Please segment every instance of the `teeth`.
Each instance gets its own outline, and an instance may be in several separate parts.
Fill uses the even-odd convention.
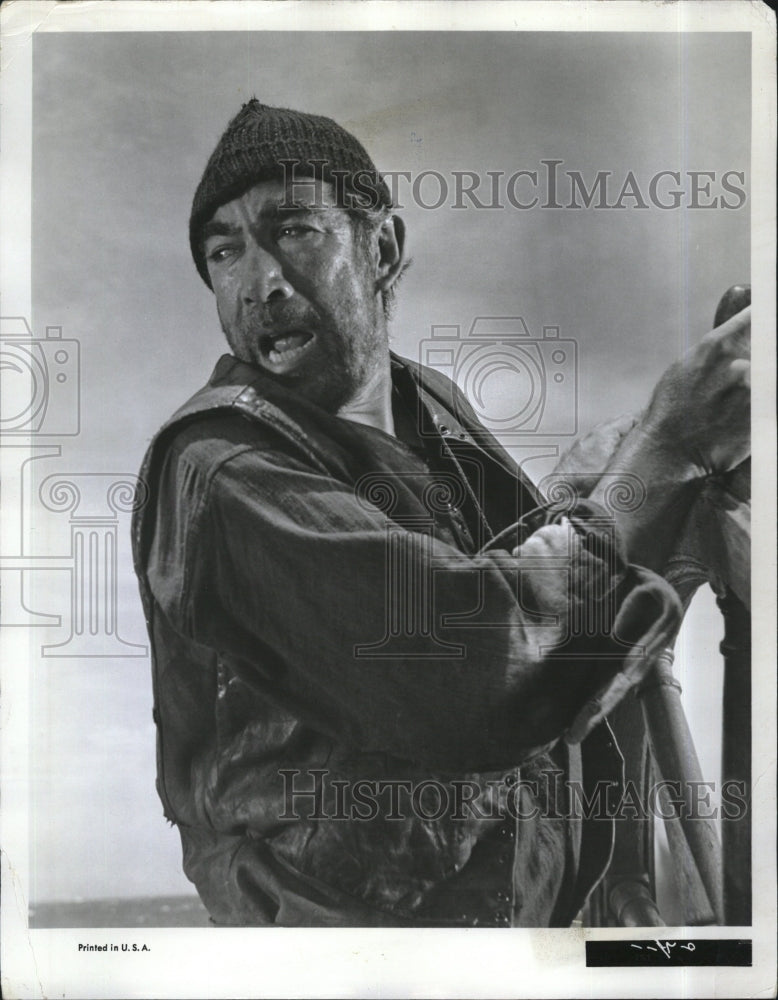
[[[282,354],[281,352],[271,349],[268,354],[269,360],[275,364],[281,363],[286,360],[290,360],[290,354],[286,353]],[[291,357],[293,357],[295,353],[291,352]]]
[[[268,357],[271,362],[275,364],[284,363],[295,360],[296,358],[304,353],[307,347],[307,342],[305,345],[295,348],[290,348],[280,351],[272,347],[268,353]]]
[[[290,333],[279,337],[274,341],[267,354],[269,360],[274,364],[286,363],[294,360],[306,350],[313,338],[300,333]]]

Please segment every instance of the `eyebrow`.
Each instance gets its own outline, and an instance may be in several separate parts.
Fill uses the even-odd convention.
[[[339,206],[332,206],[315,204],[310,204],[303,202],[288,202],[283,200],[278,203],[262,209],[259,214],[259,219],[271,222],[290,215],[298,214],[321,215],[339,208]],[[216,236],[231,236],[240,235],[242,228],[228,222],[212,219],[203,225],[201,232],[201,237],[203,241]]]
[[[220,236],[230,236],[237,235],[241,232],[237,226],[221,221],[211,220],[204,224],[201,233],[201,239],[204,243],[209,237]]]
[[[277,203],[271,204],[261,209],[258,216],[258,221],[273,223],[295,214],[322,215],[337,210],[345,211],[341,206],[295,201],[288,201],[284,195]],[[203,244],[211,237],[224,237],[239,236],[243,233],[241,227],[225,221],[212,219],[203,225],[201,232],[201,239]]]
[[[315,214],[323,214],[339,207],[340,206],[331,206],[315,203],[311,204],[304,202],[289,201],[282,199],[276,204],[269,206],[259,214],[263,217],[272,219],[287,215],[296,213]]]

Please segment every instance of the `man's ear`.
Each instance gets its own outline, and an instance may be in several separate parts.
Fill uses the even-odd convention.
[[[398,215],[391,215],[381,226],[378,233],[378,253],[376,287],[382,292],[387,292],[395,282],[403,270],[405,263],[405,223]]]

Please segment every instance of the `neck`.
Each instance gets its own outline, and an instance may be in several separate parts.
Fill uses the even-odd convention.
[[[388,351],[385,357],[367,381],[349,402],[339,409],[338,415],[347,420],[377,428],[394,437],[395,432],[392,408],[392,387],[390,361]]]

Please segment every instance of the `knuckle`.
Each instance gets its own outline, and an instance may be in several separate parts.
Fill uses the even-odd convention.
[[[745,386],[750,385],[750,378],[751,366],[749,361],[742,359],[734,359],[729,366],[729,371],[730,381],[736,385],[741,385]]]

